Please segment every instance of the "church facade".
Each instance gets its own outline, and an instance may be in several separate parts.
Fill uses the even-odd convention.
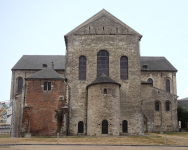
[[[177,109],[176,68],[164,57],[141,57],[139,44],[142,37],[143,36],[103,9],[98,13],[65,35],[66,55],[24,55],[15,65],[12,69],[11,98],[16,103],[15,114],[15,119],[12,128],[15,136],[21,136],[27,133],[33,135],[56,135],[58,132],[61,135],[87,135],[91,136],[112,135],[142,135],[146,132],[171,131],[178,131]]]

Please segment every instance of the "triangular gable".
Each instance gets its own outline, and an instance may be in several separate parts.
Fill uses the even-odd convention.
[[[28,79],[62,79],[60,80],[65,79],[63,77],[50,67],[46,68],[33,74],[28,77],[24,78],[27,80]]]
[[[90,34],[88,35],[97,34],[133,34],[139,36],[141,39],[142,35],[137,32],[121,21],[108,12],[104,9],[102,10],[96,14],[80,25],[71,31],[67,34],[64,36],[66,37],[70,35],[75,35]]]

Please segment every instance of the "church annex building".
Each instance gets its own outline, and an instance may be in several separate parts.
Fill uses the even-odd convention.
[[[176,75],[177,69],[164,57],[146,57],[140,56],[140,49],[139,45],[142,35],[134,30],[105,10],[103,9],[92,17],[64,36],[66,47],[66,55],[23,55],[14,66],[12,70],[11,93],[10,98],[14,103],[14,116],[12,120],[12,135],[17,138],[26,134],[30,134],[33,136],[55,136],[58,132],[61,136],[66,135],[86,135],[90,136],[113,135],[144,135],[144,132],[169,131],[178,131],[177,110],[177,102]]]

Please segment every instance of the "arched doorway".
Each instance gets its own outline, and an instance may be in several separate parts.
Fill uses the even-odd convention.
[[[78,124],[78,133],[83,133],[84,131],[84,125],[82,121],[81,120]]]
[[[102,134],[108,134],[108,121],[107,120],[103,120],[102,123]]]
[[[128,131],[128,125],[126,120],[123,120],[122,127],[122,129],[123,133],[127,133]]]

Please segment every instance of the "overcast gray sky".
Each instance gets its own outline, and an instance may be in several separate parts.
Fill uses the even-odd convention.
[[[125,23],[138,32],[143,35],[140,44],[141,56],[165,56],[174,66],[178,70],[177,75],[177,90],[179,98],[188,97],[188,16],[188,0],[110,0],[0,0],[0,70],[1,85],[0,88],[1,96],[0,101],[9,100],[10,96],[11,76],[11,69],[20,58],[24,55],[65,55],[65,48],[64,35],[104,8],[109,12]]]

